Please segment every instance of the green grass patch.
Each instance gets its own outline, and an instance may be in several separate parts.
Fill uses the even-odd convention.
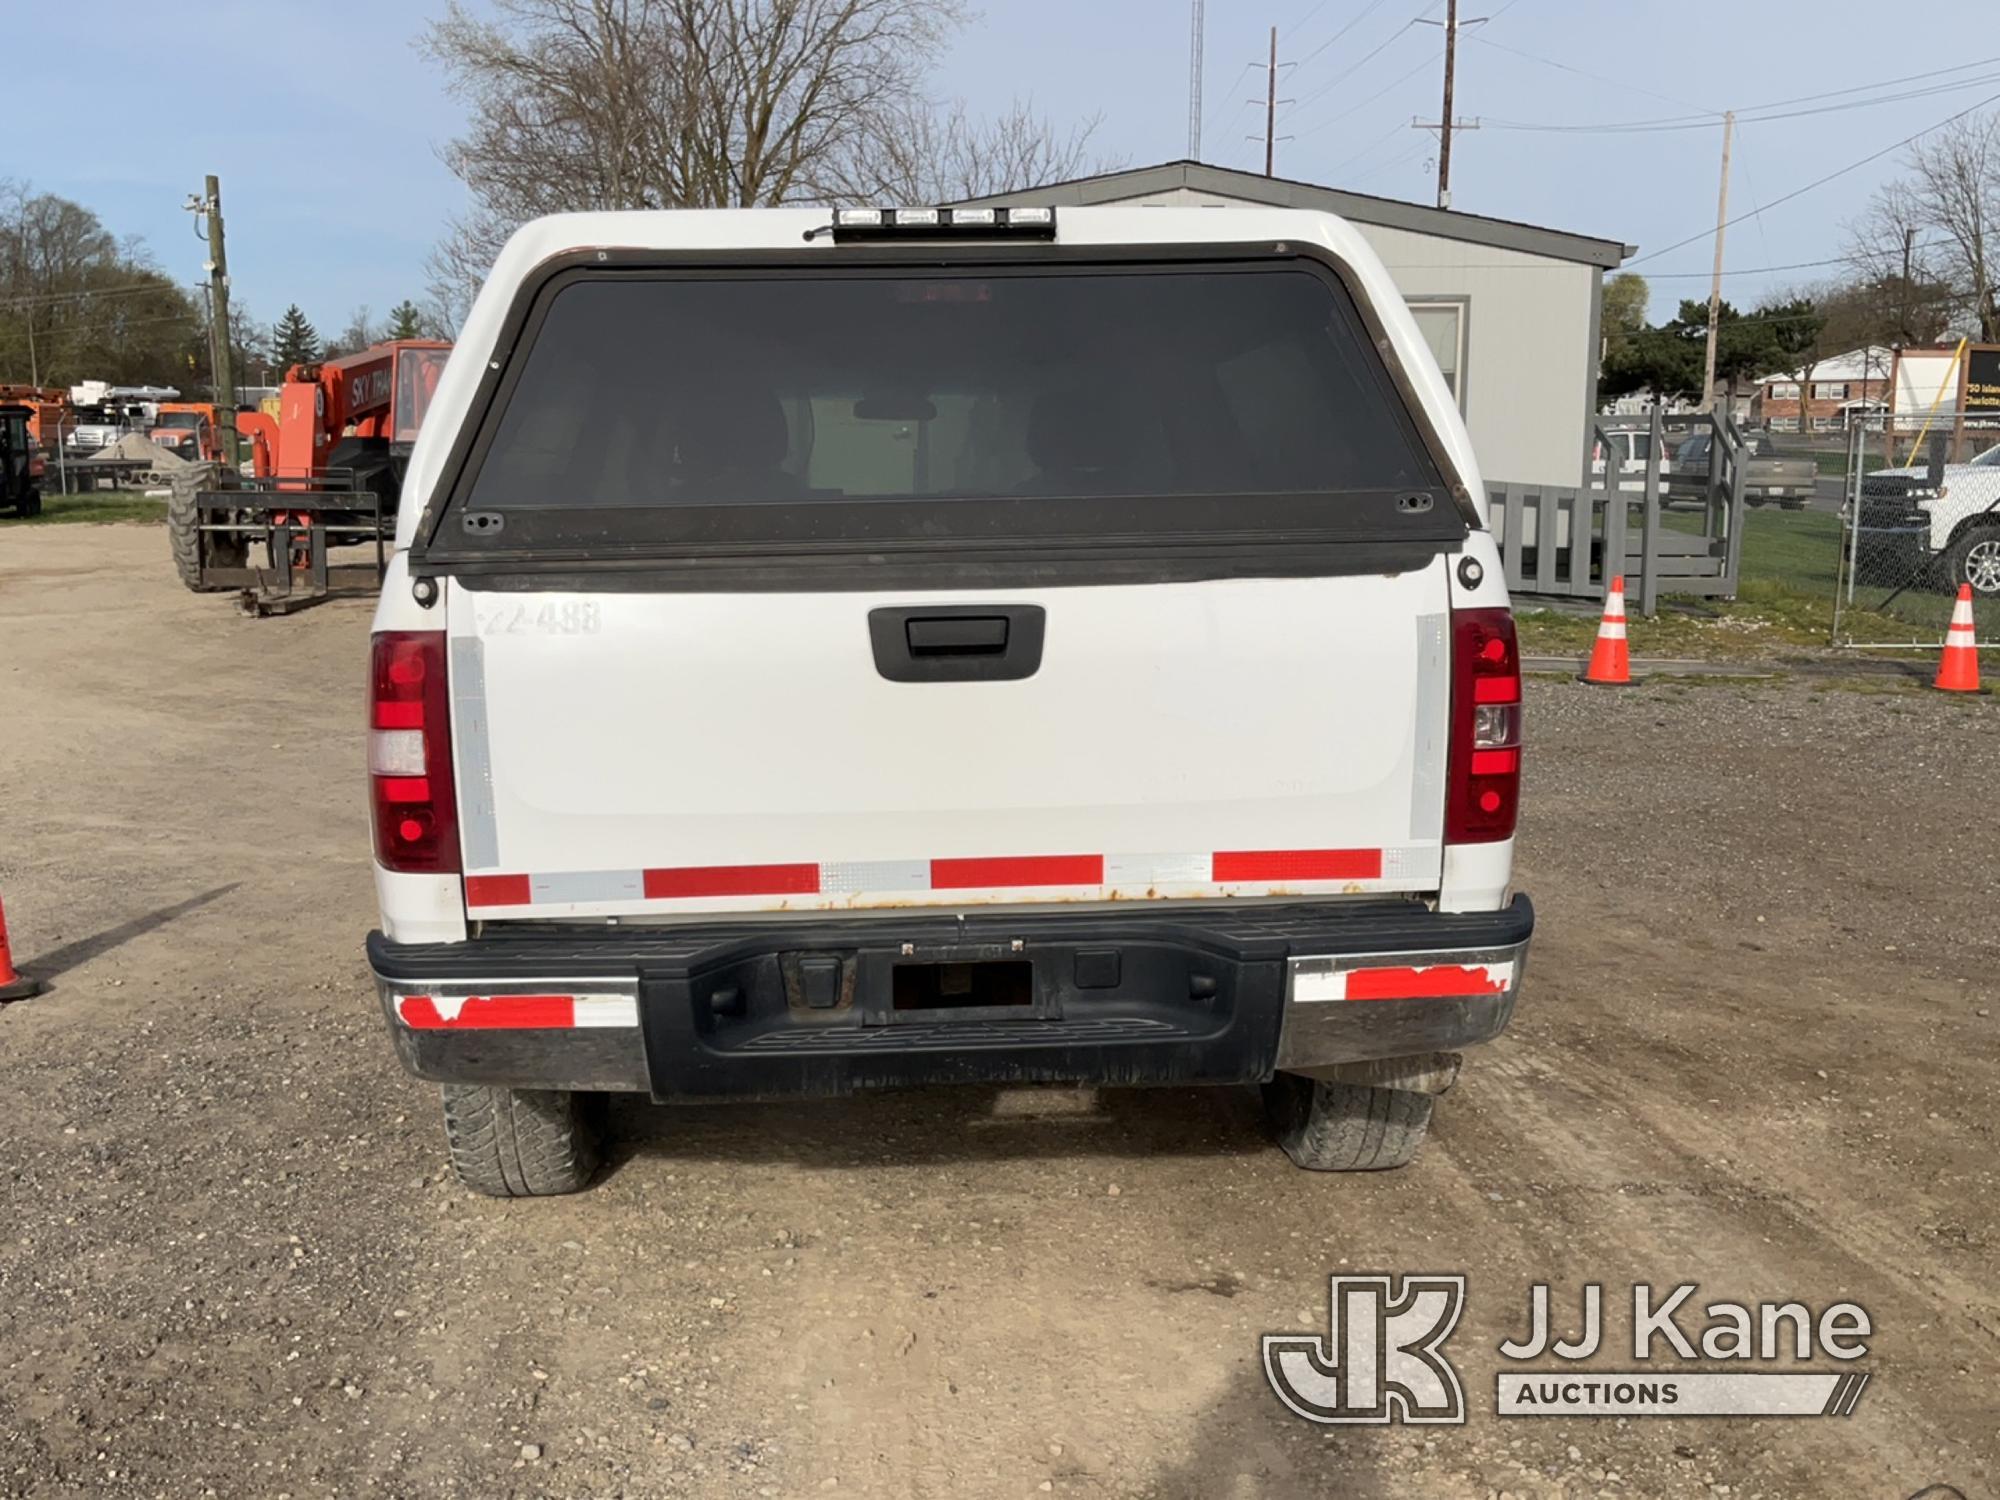
[[[1816,622],[1822,641],[1829,640],[1844,539],[1841,518],[1828,512],[1759,509],[1746,511],[1739,595],[1740,603],[1759,607],[1797,629]],[[1880,583],[1854,587],[1843,602],[1842,635],[1856,642],[1941,641],[1954,604],[1952,595],[1927,583],[1897,591]]]
[[[1650,619],[1634,614],[1627,628],[1634,656],[1740,659],[1778,652],[1828,649],[1832,643],[1833,610],[1843,533],[1839,516],[1823,511],[1756,508],[1745,511],[1738,600],[1695,603],[1664,594],[1659,613]],[[1909,590],[1887,612],[1870,607],[1888,591],[1860,589],[1842,616],[1843,634],[1858,642],[1897,642],[1941,637],[1951,600],[1929,591]],[[1523,650],[1535,654],[1583,656],[1589,650],[1598,626],[1594,615],[1530,608],[1517,613]],[[1683,533],[1700,531],[1703,517],[1695,512],[1664,512],[1662,527]]]
[[[0,520],[0,525],[39,525],[77,523],[161,523],[166,515],[165,501],[127,492],[100,491],[74,495],[44,495],[41,515],[27,520]]]

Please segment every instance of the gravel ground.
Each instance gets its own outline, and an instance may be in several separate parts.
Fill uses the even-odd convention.
[[[1399,1173],[1322,1179],[1297,1173],[1263,1140],[1254,1099],[1234,1092],[930,1091],[809,1104],[666,1110],[619,1104],[613,1168],[587,1195],[511,1206],[467,1196],[444,1173],[434,1093],[394,1069],[360,956],[372,909],[358,778],[365,602],[255,623],[178,589],[155,529],[82,527],[0,532],[0,688],[13,714],[0,870],[19,959],[54,982],[50,994],[0,1011],[8,1110],[0,1141],[0,1495],[822,1496],[1907,1496],[1936,1481],[1994,1494],[2000,1313],[1994,1102],[2000,1091],[1993,794],[2000,702],[1805,683],[1654,684],[1622,694],[1536,681],[1521,876],[1542,917],[1516,1027],[1471,1060],[1417,1164]],[[1572,1309],[1580,1283],[1700,1281],[1703,1296],[1861,1302],[1874,1318],[1866,1399],[1844,1421],[1500,1420],[1491,1414],[1496,1342],[1522,1330],[1527,1284],[1541,1279]],[[1283,1412],[1258,1373],[1260,1332],[1323,1325],[1329,1271],[1465,1271],[1472,1297],[1452,1345],[1472,1401],[1463,1429],[1314,1429]]]

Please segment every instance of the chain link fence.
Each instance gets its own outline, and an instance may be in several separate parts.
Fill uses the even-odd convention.
[[[1970,417],[1948,412],[1937,417],[1873,415],[1849,430],[1832,637],[1837,645],[1861,648],[1930,647],[1942,641],[1961,584],[1971,586],[1977,644],[2000,647],[2000,417]]]

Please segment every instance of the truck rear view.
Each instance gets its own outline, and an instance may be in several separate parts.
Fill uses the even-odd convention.
[[[1384,271],[1353,230],[1326,215],[1278,211],[1004,210],[615,214],[539,221],[510,243],[464,330],[419,441],[373,643],[370,760],[381,927],[368,944],[392,1037],[406,1067],[441,1084],[454,1163],[469,1186],[504,1195],[574,1190],[594,1169],[592,1094],[627,1089],[664,1101],[804,1095],[945,1082],[1263,1085],[1281,1145],[1308,1168],[1392,1167],[1410,1159],[1465,1047],[1497,1035],[1512,1013],[1533,913],[1509,888],[1520,757],[1520,669],[1464,427]]]

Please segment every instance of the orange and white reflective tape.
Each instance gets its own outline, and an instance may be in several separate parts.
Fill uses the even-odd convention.
[[[1293,959],[1290,999],[1297,1003],[1448,998],[1503,997],[1515,987],[1518,962],[1513,958],[1455,962],[1449,953],[1397,955],[1373,955],[1324,959]]]
[[[592,994],[546,993],[486,995],[445,995],[429,993],[397,994],[394,1005],[398,1020],[415,1030],[636,1028],[638,1024],[637,998],[630,994]]]

